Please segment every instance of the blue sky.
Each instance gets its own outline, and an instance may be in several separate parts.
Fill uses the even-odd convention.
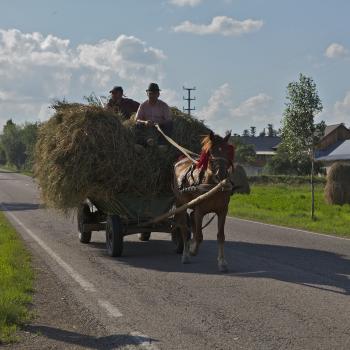
[[[182,85],[197,86],[195,107],[198,116],[220,133],[229,128],[238,133],[254,124],[259,131],[271,121],[277,128],[283,112],[287,83],[297,79],[300,72],[314,78],[325,108],[321,116],[328,123],[344,122],[350,124],[350,24],[348,18],[350,2],[343,0],[283,0],[134,0],[68,1],[34,0],[30,1],[0,0],[0,127],[9,116],[18,122],[47,118],[49,111],[47,107],[52,99],[65,97],[69,100],[79,100],[92,91],[104,96],[112,85],[123,85],[128,96],[142,101],[145,97],[144,91],[149,81],[158,81],[164,91],[162,98],[170,104],[182,108]]]

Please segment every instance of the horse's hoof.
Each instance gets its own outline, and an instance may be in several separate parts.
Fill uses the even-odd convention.
[[[191,256],[196,256],[198,253],[198,247],[197,247],[193,245],[191,246],[190,247],[189,252]]]
[[[195,256],[199,253],[198,252],[197,250],[190,250],[190,252],[189,252],[191,256]]]
[[[222,273],[227,273],[228,271],[228,266],[225,264],[220,264],[219,266],[218,264],[219,271]]]
[[[185,264],[189,264],[190,262],[190,258],[187,256],[183,256],[182,259],[182,263]]]

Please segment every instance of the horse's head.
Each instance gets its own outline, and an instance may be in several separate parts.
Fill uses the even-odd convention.
[[[199,166],[203,166],[203,165],[209,169],[213,175],[215,182],[218,182],[226,178],[227,178],[229,170],[233,165],[234,151],[234,147],[228,143],[229,139],[231,135],[231,132],[227,133],[225,137],[220,136],[215,134],[211,130],[211,133],[202,139],[202,151],[201,158],[199,162]]]

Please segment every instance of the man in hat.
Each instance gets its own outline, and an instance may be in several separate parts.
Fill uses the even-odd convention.
[[[119,113],[126,119],[130,118],[132,114],[136,113],[138,109],[140,104],[138,102],[131,99],[125,97],[123,93],[123,88],[120,86],[116,86],[109,92],[111,93],[111,97],[108,103],[107,104],[106,108],[115,111],[113,112]]]
[[[154,83],[151,83],[146,91],[147,93],[148,99],[139,106],[136,116],[136,120],[138,129],[151,128],[156,124],[160,126],[164,133],[170,136],[173,128],[173,124],[169,107],[166,103],[159,99],[161,89],[160,91],[158,84]],[[165,141],[161,134],[158,140],[158,144],[165,145]],[[146,140],[148,144],[153,143],[148,140]],[[145,143],[141,139],[139,143]]]

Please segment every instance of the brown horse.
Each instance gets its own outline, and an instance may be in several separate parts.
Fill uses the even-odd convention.
[[[174,191],[177,201],[177,206],[182,205],[192,200],[200,195],[200,185],[216,185],[222,180],[227,178],[233,169],[234,147],[228,144],[230,133],[223,138],[211,132],[208,136],[204,137],[202,141],[202,151],[199,159],[195,165],[188,158],[178,161],[174,166]],[[175,220],[180,231],[184,242],[184,246],[182,258],[182,263],[189,263],[189,259],[190,255],[197,255],[200,243],[203,241],[202,226],[203,216],[209,213],[213,213],[217,214],[218,228],[217,238],[218,242],[218,267],[221,272],[227,272],[227,264],[224,254],[224,244],[225,238],[224,229],[230,196],[230,190],[227,190],[218,192],[211,197],[195,206],[191,214],[191,229],[193,233],[193,238],[191,242],[188,234],[187,213],[185,212],[176,215]]]

